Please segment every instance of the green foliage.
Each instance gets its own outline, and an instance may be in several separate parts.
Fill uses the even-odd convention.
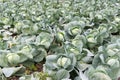
[[[20,76],[20,80],[78,80],[117,80],[120,76],[120,5],[119,0],[18,0],[0,0],[0,69],[0,79],[4,80],[8,77],[15,76],[15,75]],[[19,67],[20,65],[25,66],[30,66],[29,69],[34,68],[35,66],[35,70],[38,70],[37,63],[42,63],[43,67],[43,72],[39,73],[40,72],[35,72],[29,75],[23,75],[26,69],[22,67]],[[75,71],[75,75],[70,74]],[[7,69],[9,71],[7,74]]]

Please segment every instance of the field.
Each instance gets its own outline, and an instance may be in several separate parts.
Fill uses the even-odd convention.
[[[120,80],[120,0],[0,0],[0,80]]]

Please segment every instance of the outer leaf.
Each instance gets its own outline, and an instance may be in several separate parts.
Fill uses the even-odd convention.
[[[63,69],[61,70],[59,70],[56,74],[56,76],[57,80],[61,80],[65,78],[69,78],[70,76],[68,71]]]
[[[42,50],[38,53],[40,54],[37,54],[36,57],[35,55],[33,59],[35,62],[39,62],[43,60],[47,54],[47,53],[44,49],[40,49]]]
[[[5,54],[0,54],[0,66],[4,67],[7,66],[8,66],[8,62]]]
[[[6,77],[10,77],[11,76],[23,68],[24,67],[12,67],[8,68],[3,68],[2,71]]]

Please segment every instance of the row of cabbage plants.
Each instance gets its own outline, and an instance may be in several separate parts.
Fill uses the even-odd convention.
[[[119,0],[0,0],[0,80],[9,80],[13,76],[19,77],[19,80],[117,80],[120,76],[120,4]],[[38,70],[35,64],[42,63],[43,69],[42,67],[42,72],[36,71],[31,70]],[[32,74],[28,74],[27,69],[30,69],[32,72]]]

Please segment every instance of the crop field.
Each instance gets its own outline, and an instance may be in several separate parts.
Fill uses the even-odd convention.
[[[0,80],[120,80],[120,0],[0,0]]]

